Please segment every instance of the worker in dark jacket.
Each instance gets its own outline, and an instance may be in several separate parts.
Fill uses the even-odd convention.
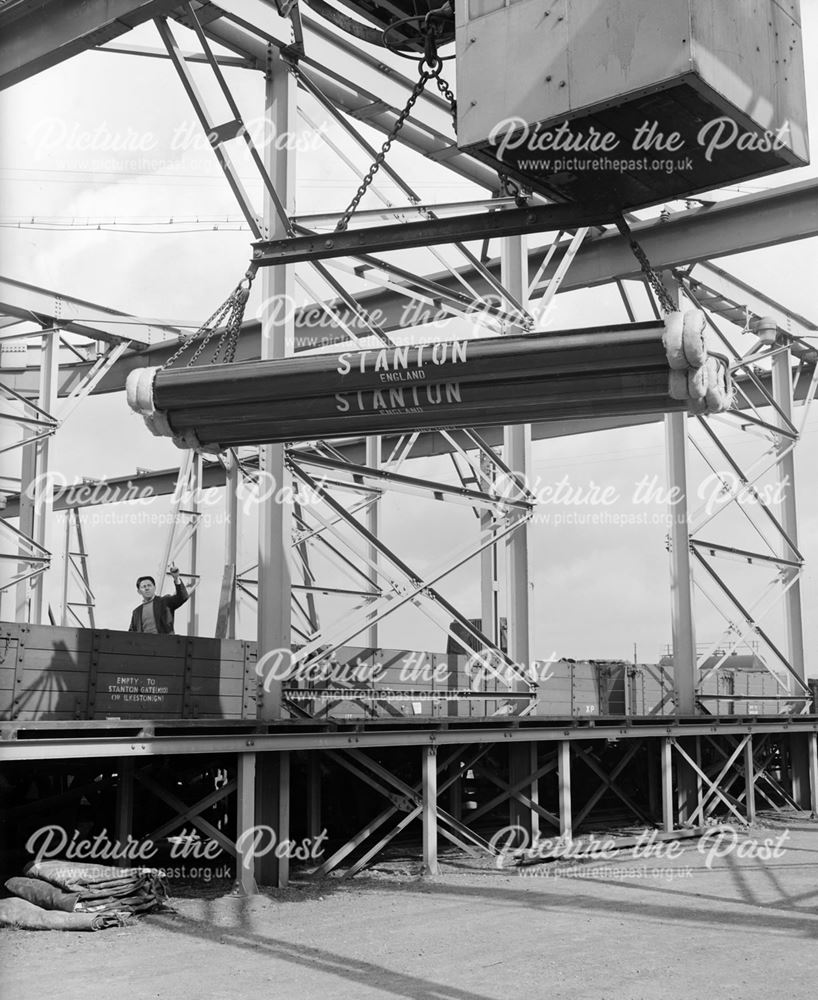
[[[175,584],[175,593],[171,595],[156,596],[155,579],[151,576],[142,576],[137,579],[136,586],[143,603],[133,611],[128,631],[156,634],[174,634],[174,611],[188,600],[188,592],[181,580],[178,568],[173,564],[168,570]]]

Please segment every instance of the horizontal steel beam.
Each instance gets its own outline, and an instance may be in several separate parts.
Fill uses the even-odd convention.
[[[72,296],[42,288],[4,276],[0,276],[0,315],[13,317],[21,321],[35,322],[48,327],[58,326],[67,331],[111,343],[117,343],[126,340],[144,346],[172,339],[174,344],[183,332],[173,325],[155,324],[144,319]]]
[[[128,55],[139,57],[167,60],[171,58],[165,49],[133,45],[104,45],[91,50],[97,52]],[[239,56],[229,56],[220,54],[215,56],[218,65],[242,68],[255,68],[255,62]],[[208,64],[208,59],[203,53],[185,50],[180,53],[186,62]]]
[[[71,729],[85,728],[89,736],[34,739],[25,723],[0,723],[0,761],[128,757],[137,758],[164,756],[303,750],[359,749],[416,746],[465,745],[481,743],[525,743],[563,741],[575,742],[675,737],[739,735],[775,735],[818,732],[818,719],[806,717],[787,719],[754,717],[752,721],[718,721],[698,719],[687,722],[666,716],[641,725],[616,724],[596,718],[594,726],[577,726],[570,720],[532,720],[516,725],[455,724],[451,719],[440,725],[408,726],[404,729],[375,727],[363,724],[353,729],[336,728],[337,722],[325,731],[299,732],[299,726],[272,733],[258,733],[157,736],[153,735],[91,736],[93,724],[73,723]],[[153,727],[156,723],[135,721],[121,727],[138,733],[140,728]],[[10,737],[16,730],[27,730],[28,738],[22,740]]]
[[[23,4],[7,4],[0,8],[0,90],[22,81],[81,52],[124,34],[133,27],[168,12],[178,5],[178,0],[40,0]]]
[[[598,204],[565,204],[527,207],[496,212],[482,212],[463,216],[369,227],[329,233],[258,242],[254,244],[253,259],[258,266],[270,266],[374,252],[381,252],[533,233],[551,232],[612,223],[621,213],[609,204]]]

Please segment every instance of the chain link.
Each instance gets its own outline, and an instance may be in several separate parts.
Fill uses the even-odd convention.
[[[195,363],[215,334],[221,322],[227,317],[227,321],[218,341],[209,364],[216,364],[220,355],[224,351],[223,363],[230,363],[234,360],[240,329],[253,280],[257,269],[252,263],[242,280],[225,301],[198,330],[193,336],[184,341],[168,361],[162,366],[162,370],[170,368],[198,340],[198,346],[185,367],[190,367]]]
[[[336,232],[345,231],[351,217],[357,209],[362,199],[384,161],[394,141],[399,133],[426,84],[433,74],[426,71],[421,63],[419,79],[415,84],[405,107],[400,113],[375,159],[364,177],[353,198],[336,226]]]
[[[635,240],[625,219],[617,220],[617,226],[622,234],[628,239],[630,247],[642,271],[654,292],[661,308],[664,313],[668,314],[676,311],[677,306],[673,298],[649,260],[642,246]]]
[[[449,103],[455,132],[457,125],[457,106],[455,97],[448,83],[441,75],[443,65],[442,61],[437,55],[436,40],[430,24],[430,17],[434,12],[430,12],[423,21],[427,32],[425,39],[425,57],[419,61],[419,78],[415,83],[405,106],[398,116],[381,148],[360,184],[354,196],[336,226],[336,232],[345,231],[352,216],[355,212],[378,171],[383,164],[388,153],[418,99],[431,79],[435,79],[439,91]]]
[[[456,99],[447,81],[440,75],[441,65],[439,65],[437,72],[433,73],[438,89],[444,98],[449,102],[451,111],[453,126],[456,134],[457,130],[457,104]]]

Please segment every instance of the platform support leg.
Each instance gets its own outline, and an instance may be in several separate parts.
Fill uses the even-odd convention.
[[[256,754],[251,752],[237,754],[237,824],[236,890],[243,895],[251,895],[257,893],[252,852],[253,837],[242,836],[255,827],[255,794],[256,772]]]
[[[684,825],[695,812],[702,795],[701,779],[695,770],[683,759],[677,758],[676,780],[677,813],[679,825]],[[679,738],[679,744],[700,767],[700,745],[696,738]]]
[[[663,830],[670,833],[674,828],[673,791],[672,768],[672,741],[670,737],[663,737],[661,745],[661,774],[662,796],[662,814]]]
[[[656,752],[657,747],[653,740],[648,740],[646,744],[646,758],[647,780],[649,811],[651,818],[655,820],[660,815],[658,768],[659,756]]]
[[[571,772],[570,741],[562,739],[559,743],[558,752],[558,783],[559,805],[560,836],[567,840],[571,840],[573,836],[572,817]]]
[[[263,828],[265,837],[264,844],[281,845],[290,839],[290,767],[291,759],[289,750],[272,753],[266,753],[259,756],[256,768],[256,801],[255,824]],[[265,851],[255,858],[255,876],[258,884],[282,888],[286,887],[289,880],[289,859],[283,850],[278,852],[274,848]]]
[[[308,763],[307,818],[308,834],[310,841],[314,843],[322,832],[322,809],[321,786],[321,773],[319,751],[313,750],[309,752]]]
[[[756,818],[755,807],[755,780],[754,765],[753,742],[752,734],[750,734],[743,751],[744,755],[745,792],[746,804],[746,814],[748,823],[753,824]]]
[[[118,845],[124,848],[133,831],[134,774],[134,761],[130,758],[121,758],[118,763],[119,780],[117,785],[116,798],[116,828],[115,837]],[[119,866],[128,867],[131,863],[126,857],[122,857],[118,861]]]
[[[818,734],[814,732],[808,734],[809,758],[810,796],[810,806],[813,819],[818,816]]]
[[[509,785],[514,787],[537,771],[537,743],[513,744],[509,746]],[[528,844],[535,842],[539,835],[539,817],[535,810],[521,802],[513,796],[509,797],[509,824],[525,830]],[[539,804],[538,782],[535,778],[523,790],[533,803]]]
[[[810,763],[809,756],[810,746],[807,738],[808,734],[790,734],[789,741],[792,797],[801,809],[809,809],[811,804],[810,785]]]
[[[423,839],[423,867],[426,874],[435,875],[439,873],[437,850],[438,829],[437,824],[437,747],[423,747],[422,752],[422,817]]]

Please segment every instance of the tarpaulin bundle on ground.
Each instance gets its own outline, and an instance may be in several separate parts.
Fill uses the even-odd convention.
[[[115,926],[124,926],[134,922],[135,916],[161,907],[166,901],[167,893],[164,881],[155,869],[125,868],[58,860],[33,862],[26,866],[24,876],[9,879],[4,885],[14,898],[0,901],[0,924],[37,929],[97,930]]]
[[[132,372],[127,383],[127,400],[155,435],[172,437],[179,447],[214,451],[245,445],[356,436],[427,429],[523,423],[546,420],[659,413],[670,411],[719,412],[730,406],[731,392],[727,360],[709,352],[705,343],[705,316],[699,309],[658,321],[542,334],[378,348],[266,361],[163,369],[147,368]]]

